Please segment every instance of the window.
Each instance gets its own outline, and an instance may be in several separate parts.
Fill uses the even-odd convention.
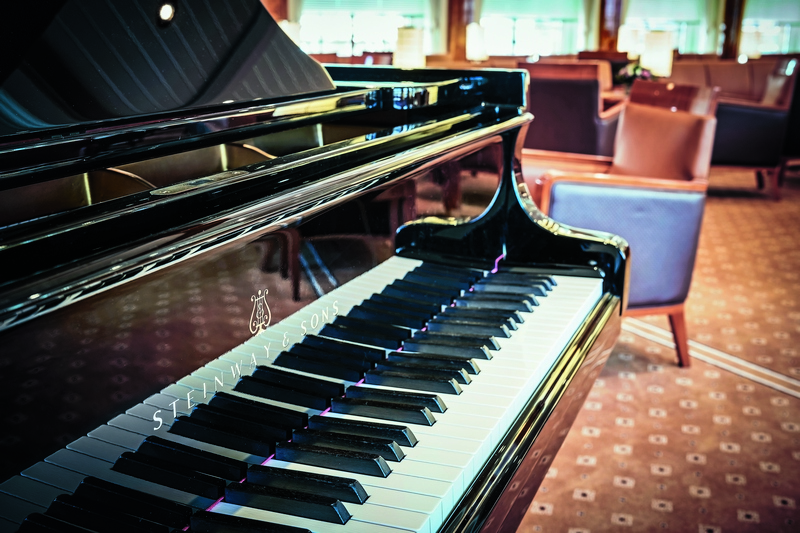
[[[486,52],[492,56],[512,55],[519,56],[572,54],[581,49],[579,28],[583,11],[583,0],[484,0],[480,17],[480,23],[485,32]]]
[[[620,43],[618,48],[634,56],[640,55],[644,45],[644,36],[647,32],[656,31],[670,32],[672,36],[673,48],[682,53],[702,53],[716,50],[717,43],[713,41],[714,31],[710,40],[708,30],[709,26],[716,27],[718,15],[714,13],[709,14],[707,5],[716,3],[702,0],[629,0],[620,32]]]
[[[307,53],[335,53],[341,56],[361,55],[366,52],[394,52],[396,45],[398,28],[406,26],[423,28],[425,37],[425,49],[427,54],[440,52],[440,34],[446,34],[446,29],[442,23],[443,17],[441,6],[446,10],[446,2],[425,0],[303,0],[299,19],[300,29],[300,47]]]
[[[757,57],[763,54],[782,54],[800,52],[800,3],[795,0],[748,0],[745,5],[739,53],[752,57]]]

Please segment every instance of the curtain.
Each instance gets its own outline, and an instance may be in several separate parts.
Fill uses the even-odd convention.
[[[582,9],[580,13],[581,18],[580,22],[580,26],[582,30],[582,41],[579,45],[579,49],[584,50],[595,50],[599,49],[599,38],[600,34],[599,21],[599,16],[600,0],[582,0]]]
[[[290,22],[299,23],[302,12],[303,4],[303,0],[287,0],[287,17]]]

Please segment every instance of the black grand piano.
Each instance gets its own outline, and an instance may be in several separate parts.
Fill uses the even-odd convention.
[[[532,116],[525,112],[527,76],[522,71],[439,70],[322,66],[305,55],[286,37],[257,0],[171,1],[75,0],[30,3],[26,14],[8,18],[0,74],[0,362],[3,436],[0,440],[0,531],[128,532],[185,531],[377,532],[515,531],[616,339],[626,295],[627,244],[618,237],[564,227],[539,214],[520,176],[521,141]]]

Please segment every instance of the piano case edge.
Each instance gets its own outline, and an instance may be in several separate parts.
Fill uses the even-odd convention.
[[[514,424],[439,531],[444,532],[516,532],[555,456],[565,439],[593,384],[603,367],[621,331],[620,298],[606,292],[568,344],[542,384],[533,395]]]

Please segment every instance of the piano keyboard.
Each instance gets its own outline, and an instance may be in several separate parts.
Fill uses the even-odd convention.
[[[499,318],[496,306],[519,301],[497,294],[501,290],[514,291],[513,274],[488,274],[435,319],[412,329],[415,338],[403,340],[396,351],[380,320],[361,330],[358,326],[373,309],[377,317],[413,317],[416,272],[436,272],[437,267],[397,256],[337,289],[108,422],[0,486],[0,532],[15,531],[31,512],[52,515],[25,521],[22,531],[71,530],[58,517],[70,516],[71,493],[99,491],[113,499],[106,482],[218,516],[224,515],[291,527],[275,531],[352,532],[435,532],[443,524],[602,294],[600,279],[556,276],[539,284],[531,311],[504,311]],[[277,437],[260,440],[236,429],[241,420],[219,415],[225,409],[251,409],[236,399],[245,398],[258,408],[265,404],[286,410],[274,416],[298,416],[302,421],[285,430],[290,442]],[[329,355],[329,361],[291,355],[316,341],[331,347],[331,336],[363,335],[385,345],[374,348],[339,340],[337,345],[370,352],[360,362],[377,353],[381,360],[358,369],[358,357],[348,369],[337,368],[338,355]],[[189,449],[198,450],[197,462],[220,456],[230,459],[228,481],[175,467],[170,459],[151,460],[143,448],[168,451],[174,442],[179,457]],[[310,492],[264,489],[255,475],[261,471],[294,487],[326,484],[346,493],[345,501]],[[271,389],[266,376],[276,377],[285,385],[286,374],[311,378],[309,391],[293,387],[294,400],[258,391]],[[196,512],[190,531],[250,531],[207,525],[208,513]],[[154,519],[137,517],[116,531],[156,531]],[[346,392],[333,394],[332,407],[313,405],[315,389]],[[84,527],[73,531],[106,531],[101,510]],[[314,367],[327,374],[349,372],[364,379],[347,380],[311,372]],[[389,440],[355,436],[366,429],[393,436]],[[461,275],[446,268],[437,280],[445,284]],[[380,293],[390,296],[377,305],[362,303]],[[332,429],[335,422],[359,423],[359,428]],[[467,342],[469,337],[488,338],[488,330],[499,333],[482,343]],[[351,453],[340,449],[364,446],[373,452]],[[240,377],[251,376],[252,388],[245,392]],[[264,435],[281,425],[269,417]],[[237,478],[243,471],[249,479],[240,485]],[[395,404],[381,403],[393,394]],[[64,502],[50,506],[55,497]]]

